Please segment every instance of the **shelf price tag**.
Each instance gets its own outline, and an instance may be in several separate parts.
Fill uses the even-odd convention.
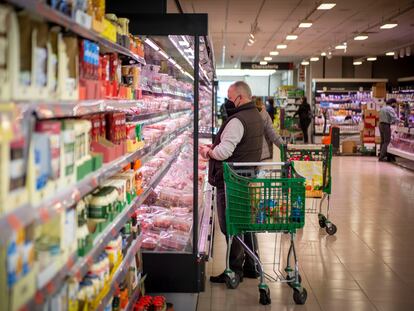
[[[47,209],[47,208],[42,207],[44,208],[40,208],[39,211],[40,221],[41,219],[42,223],[46,223],[49,219],[49,213]]]
[[[35,302],[38,306],[39,305],[43,304],[44,298],[43,294],[39,291],[37,291],[35,295]]]
[[[46,289],[49,295],[53,294],[56,288],[53,282],[49,282],[46,287]]]
[[[7,217],[7,220],[11,228],[15,231],[17,231],[23,228],[24,227],[22,222],[21,221],[16,215],[12,214]]]

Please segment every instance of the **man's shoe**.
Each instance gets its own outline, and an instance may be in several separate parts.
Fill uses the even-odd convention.
[[[210,276],[210,282],[215,283],[225,283],[225,274],[224,272],[219,275],[217,276]]]
[[[261,274],[254,270],[244,270],[243,272],[243,276],[247,278],[257,279],[260,275]]]
[[[210,276],[210,282],[213,283],[225,283],[225,274],[224,272],[219,275],[215,276]],[[240,283],[244,282],[243,281],[243,275],[239,273],[236,273],[239,275]]]

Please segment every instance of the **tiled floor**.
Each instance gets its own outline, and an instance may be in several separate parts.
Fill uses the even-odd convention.
[[[316,215],[307,215],[305,228],[297,235],[297,245],[303,286],[307,288],[308,298],[305,306],[296,306],[292,298],[292,291],[286,284],[270,283],[272,305],[264,307],[258,304],[258,280],[247,279],[235,290],[228,290],[224,284],[210,284],[207,280],[206,291],[199,296],[198,311],[217,310],[250,310],[322,310],[326,311],[357,310],[403,311],[414,310],[414,173],[388,163],[380,163],[373,157],[335,157],[333,163],[333,191],[331,201],[331,219],[339,227],[336,236],[328,236],[325,231],[319,228]],[[208,264],[208,275],[221,273],[224,269],[225,239],[217,229],[214,246],[214,259]],[[261,257],[267,271],[271,272],[272,268],[275,240],[275,234],[260,234],[259,239]],[[283,243],[285,248],[289,244]]]

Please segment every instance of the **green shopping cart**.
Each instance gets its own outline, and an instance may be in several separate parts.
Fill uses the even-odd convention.
[[[281,157],[282,161],[290,161],[296,169],[297,172],[306,178],[306,197],[312,200],[312,204],[307,204],[306,213],[315,214],[317,213],[320,227],[325,229],[329,235],[334,235],[337,231],[336,225],[331,222],[329,218],[330,206],[330,200],[332,181],[331,173],[332,157],[332,145],[321,145],[315,144],[295,145],[289,144],[281,147]],[[326,211],[326,216],[322,213],[324,201],[327,200]],[[317,207],[319,199],[319,210]]]
[[[297,174],[290,163],[258,162],[260,163],[223,163],[226,199],[226,226],[228,238],[226,268],[225,273],[227,287],[233,289],[239,287],[239,276],[229,268],[229,259],[231,246],[233,239],[237,239],[241,244],[247,253],[256,263],[260,276],[259,291],[261,304],[266,305],[271,303],[269,287],[265,284],[265,274],[260,260],[250,248],[246,245],[241,237],[243,233],[253,232],[257,233],[264,232],[285,233],[290,234],[290,244],[285,271],[286,275],[280,281],[288,283],[293,289],[293,298],[296,304],[304,304],[307,298],[306,289],[301,286],[301,278],[299,274],[297,257],[294,242],[296,230],[304,227],[305,217],[305,179]],[[289,265],[293,256],[294,266]],[[261,167],[260,171],[255,167]]]

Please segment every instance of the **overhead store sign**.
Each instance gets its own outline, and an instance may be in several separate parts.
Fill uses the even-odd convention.
[[[294,65],[293,63],[283,62],[270,62],[265,65],[261,65],[259,62],[241,62],[241,69],[260,69],[287,70],[292,70],[294,69]]]

